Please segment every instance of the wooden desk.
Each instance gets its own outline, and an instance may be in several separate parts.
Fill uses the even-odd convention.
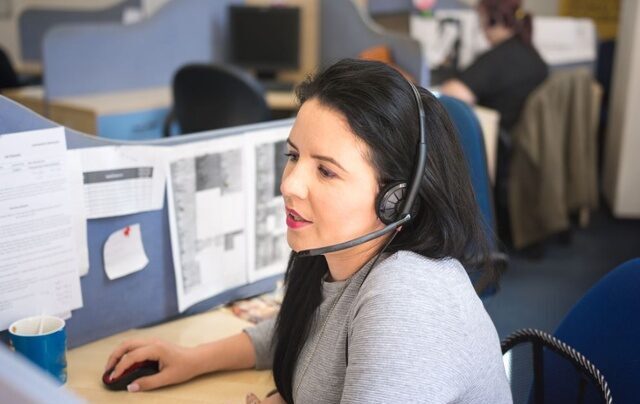
[[[43,73],[42,64],[38,62],[23,62],[17,64],[14,66],[16,73],[21,74],[33,75],[42,76]]]
[[[28,86],[26,87],[22,87],[3,90],[1,94],[14,101],[43,116],[47,117],[47,112],[45,107],[44,90],[42,86]]]
[[[118,139],[137,140],[156,138],[161,136],[164,119],[172,103],[171,88],[161,87],[137,90],[57,98],[45,100],[43,87],[39,86],[30,86],[6,91],[3,95],[64,126],[86,133]],[[282,111],[295,111],[298,107],[294,92],[269,91],[265,96],[270,109]]]
[[[293,91],[290,92],[286,91],[268,91],[266,94],[266,99],[267,103],[272,110],[279,110],[294,111],[298,109],[298,105],[297,100]]]
[[[108,356],[117,345],[125,339],[135,337],[156,337],[185,346],[193,346],[206,342],[219,339],[239,332],[251,324],[236,317],[226,308],[212,311],[152,327],[127,331],[71,350],[67,352],[68,370],[68,380],[66,387],[81,397],[92,403],[130,402],[141,403],[244,403],[246,394],[250,391],[263,398],[274,386],[271,372],[250,370],[220,373],[205,375],[185,383],[148,392],[134,393],[110,391],[103,387],[101,379]]]

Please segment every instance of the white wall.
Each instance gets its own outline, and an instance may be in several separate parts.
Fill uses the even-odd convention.
[[[613,69],[613,74],[604,159],[603,188],[607,199],[615,216],[640,218],[640,156],[640,115],[637,110],[640,105],[640,37],[640,3],[636,0],[622,0],[621,17]]]

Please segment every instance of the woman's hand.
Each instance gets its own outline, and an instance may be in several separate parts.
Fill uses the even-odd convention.
[[[157,339],[131,339],[123,342],[115,349],[108,359],[105,370],[113,368],[110,378],[118,378],[124,371],[135,363],[150,360],[159,361],[159,373],[149,376],[139,378],[127,387],[130,392],[150,390],[163,386],[180,383],[191,379],[200,374],[201,365],[196,348],[189,348],[183,347]]]
[[[263,400],[260,400],[254,393],[249,393],[246,398],[246,404],[286,404],[282,397],[279,393],[272,394],[272,395],[267,397]]]

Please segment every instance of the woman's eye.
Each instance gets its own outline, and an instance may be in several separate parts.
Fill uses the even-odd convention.
[[[336,176],[336,174],[329,170],[328,170],[322,166],[319,166],[319,171],[322,176],[328,178],[332,178]]]
[[[298,154],[294,153],[286,153],[284,154],[288,159],[289,161],[296,162],[298,159]]]

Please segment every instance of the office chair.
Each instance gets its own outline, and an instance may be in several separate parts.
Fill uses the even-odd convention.
[[[9,58],[5,52],[1,47],[0,50],[0,90],[19,86],[18,76]]]
[[[478,120],[471,108],[465,103],[455,98],[444,95],[438,95],[438,98],[448,113],[457,131],[459,140],[466,158],[473,188],[482,218],[483,225],[489,242],[490,258],[494,273],[484,276],[476,271],[471,270],[470,275],[476,289],[481,297],[487,297],[497,292],[499,276],[507,269],[507,256],[499,251],[495,228],[496,224],[492,195],[492,190],[489,178],[483,133]]]
[[[174,118],[176,119],[182,134],[197,132],[266,121],[271,118],[271,112],[266,102],[263,89],[253,77],[241,70],[228,66],[205,64],[189,64],[180,68],[175,75],[173,81],[173,111],[169,113],[164,126],[164,136],[169,136]]]
[[[595,211],[599,203],[597,157],[597,132],[601,93],[600,85],[595,82],[591,72],[584,69],[568,69],[554,72],[528,96],[516,125],[510,130],[511,140],[507,177],[507,203],[512,241],[515,248],[520,249],[543,242],[550,237],[571,230],[571,215],[578,212],[582,228],[587,225],[590,212]]]
[[[517,331],[502,342],[503,354],[523,342],[531,342],[533,346],[534,381],[530,401],[534,403],[611,403],[613,397],[617,403],[638,403],[638,383],[640,376],[640,323],[637,318],[640,311],[640,257],[619,266],[604,277],[583,296],[563,320],[553,336],[538,330],[528,329]]]

